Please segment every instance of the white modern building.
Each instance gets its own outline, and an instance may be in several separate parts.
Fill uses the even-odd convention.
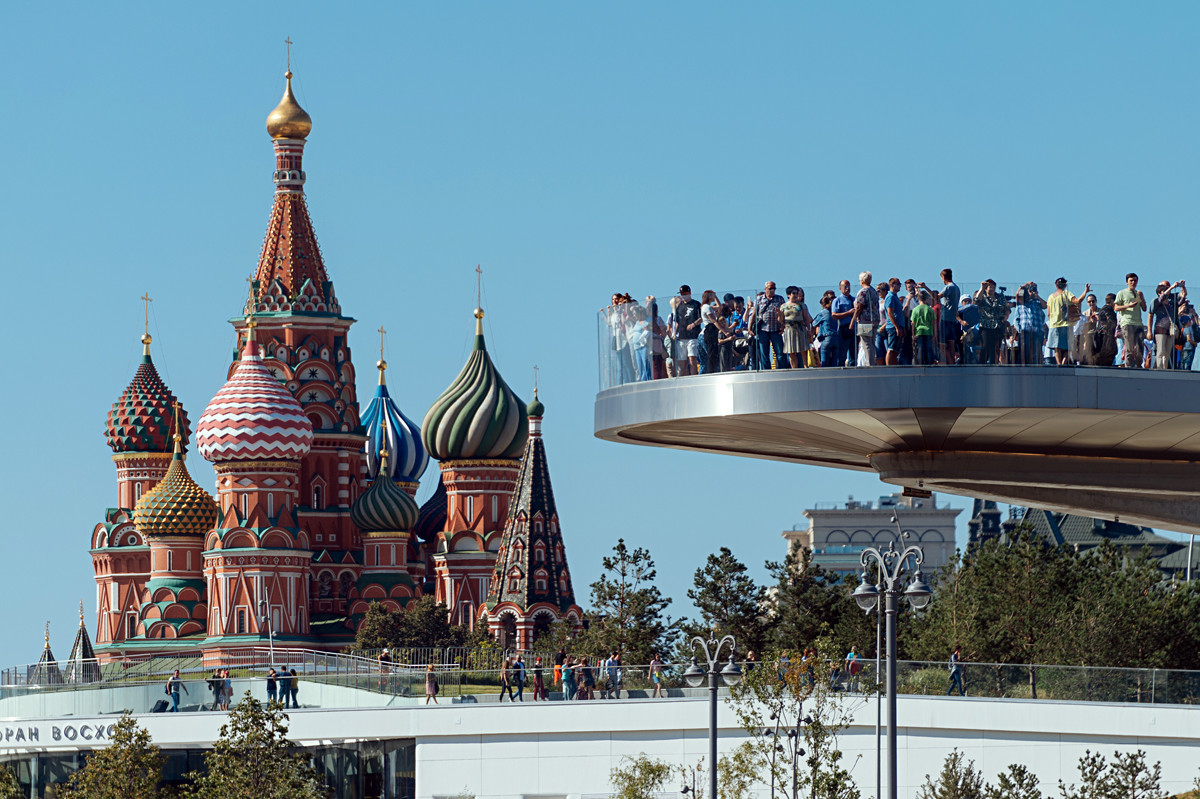
[[[908,535],[907,542],[920,544],[924,551],[924,571],[929,576],[953,559],[956,543],[956,520],[961,510],[945,506],[937,506],[936,495],[926,498],[915,498],[896,493],[870,501],[859,501],[851,497],[843,504],[820,504],[803,512],[809,523],[806,529],[793,528],[782,533],[790,548],[794,544],[812,549],[814,562],[829,571],[840,574],[861,572],[860,555],[866,547],[883,548],[896,539],[898,528]]]
[[[474,796],[478,799],[597,799],[610,794],[609,772],[627,756],[644,754],[682,765],[695,765],[707,754],[708,700],[703,689],[661,700],[635,698],[611,701],[499,704],[484,697],[442,697],[442,705],[423,705],[423,699],[395,697],[371,690],[304,681],[300,692],[303,709],[290,711],[290,737],[308,749],[342,796],[358,799],[435,799]],[[1024,764],[1038,776],[1046,793],[1054,793],[1060,778],[1069,784],[1077,779],[1076,764],[1086,750],[1106,754],[1144,750],[1150,762],[1161,761],[1164,792],[1175,793],[1189,789],[1200,765],[1200,713],[1186,705],[1097,703],[903,695],[899,696],[899,796],[912,798],[928,773],[936,775],[948,753],[959,748],[991,780],[1011,763]],[[43,797],[77,767],[81,753],[106,744],[118,707],[145,707],[163,694],[158,683],[124,688],[82,688],[0,697],[0,761],[16,768],[30,796]],[[200,710],[192,701],[185,712],[137,716],[169,756],[168,777],[198,767],[203,751],[211,746],[227,714]],[[875,793],[875,699],[843,694],[854,721],[839,740],[847,765],[865,797]],[[732,709],[722,701],[718,717],[721,751],[727,751],[745,738]],[[234,691],[264,694],[262,681],[237,681]],[[189,700],[207,696],[203,681],[189,680]],[[770,795],[764,787],[746,799]]]

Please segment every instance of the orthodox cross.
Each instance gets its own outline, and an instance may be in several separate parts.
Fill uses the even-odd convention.
[[[534,375],[534,393],[536,399],[538,391],[539,366],[534,365],[533,369]]]
[[[477,307],[482,309],[481,292],[481,278],[482,274],[481,265],[477,265],[476,269],[477,277]]]
[[[144,302],[145,312],[145,333],[148,334],[148,315],[149,303],[153,301],[146,292],[143,296],[139,298]]]
[[[47,621],[45,627],[45,644],[48,649],[49,646],[49,633],[50,623],[51,622]]]
[[[384,360],[384,337],[387,331],[381,325],[377,332],[380,334],[380,361]]]
[[[84,604],[83,600],[80,600],[80,623],[82,627],[84,624]]]
[[[287,71],[291,73],[290,66],[290,51],[293,44],[289,37],[285,39],[285,43],[287,48]]]
[[[180,404],[178,400],[173,403],[174,429],[174,437],[177,441],[181,440],[180,423]]]

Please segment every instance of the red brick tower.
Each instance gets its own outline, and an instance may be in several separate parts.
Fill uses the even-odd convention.
[[[313,122],[293,96],[290,70],[283,99],[267,120],[267,130],[273,140],[276,160],[274,202],[261,254],[245,311],[254,315],[264,365],[300,403],[315,433],[311,450],[299,463],[299,479],[293,511],[296,525],[306,531],[317,564],[332,577],[322,589],[313,573],[305,593],[320,599],[310,611],[331,624],[334,639],[346,638],[352,633],[337,622],[348,612],[347,593],[360,574],[362,542],[349,511],[363,487],[365,437],[362,433],[347,329],[356,321],[344,315],[327,273],[303,193],[306,177],[301,157]],[[247,316],[231,320],[239,335],[239,349],[246,339]],[[236,352],[230,374],[237,368]]]
[[[253,321],[249,322],[251,334],[231,377],[208,405],[198,424],[197,440],[199,452],[216,466],[220,518],[204,544],[204,565],[209,613],[207,648],[261,643],[261,635],[271,632],[286,641],[309,643],[310,617],[309,596],[312,553],[308,533],[297,520],[297,504],[302,497],[301,464],[313,445],[312,425],[300,405],[267,368],[253,338]]]
[[[118,505],[106,511],[104,521],[94,527],[91,540],[91,552],[97,586],[97,620],[95,643],[101,658],[117,648],[113,645],[138,636],[143,591],[150,576],[150,550],[146,539],[133,522],[133,508],[141,497],[152,489],[165,476],[172,461],[172,410],[178,400],[158,375],[150,354],[147,311],[147,332],[142,336],[143,356],[133,379],[112,407],[107,420],[106,435],[117,469]],[[187,414],[180,409],[179,422],[185,451],[189,431]]]
[[[443,529],[439,534],[433,559],[436,578],[436,598],[448,607],[451,623],[473,625],[479,607],[485,602],[492,571],[528,431],[525,405],[503,380],[488,355],[482,329],[483,310],[476,309],[475,347],[458,377],[430,408],[421,427],[425,450],[439,461],[446,493],[446,517]]]

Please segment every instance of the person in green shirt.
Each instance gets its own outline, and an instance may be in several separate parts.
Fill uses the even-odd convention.
[[[911,319],[914,347],[914,364],[922,366],[934,365],[936,361],[933,332],[935,323],[935,316],[930,303],[931,299],[929,291],[921,290],[919,294],[919,304],[912,310]]]
[[[1126,275],[1127,288],[1123,289],[1117,294],[1114,306],[1124,343],[1124,359],[1126,368],[1141,368],[1143,349],[1142,341],[1145,334],[1145,328],[1142,318],[1142,312],[1148,308],[1143,293],[1137,289],[1139,275],[1131,272]]]

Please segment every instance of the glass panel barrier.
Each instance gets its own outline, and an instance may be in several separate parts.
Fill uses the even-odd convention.
[[[1199,337],[1195,311],[1180,286],[1172,286],[1157,299],[1154,284],[1141,290],[1147,308],[1115,301],[1126,285],[1113,282],[1066,286],[1061,295],[1052,281],[1006,280],[951,284],[904,281],[894,291],[878,279],[869,285],[782,287],[769,299],[763,290],[705,291],[697,295],[648,295],[641,300],[619,294],[597,315],[600,390],[637,382],[720,372],[793,368],[905,365],[1054,365],[1199,370],[1193,354]]]

